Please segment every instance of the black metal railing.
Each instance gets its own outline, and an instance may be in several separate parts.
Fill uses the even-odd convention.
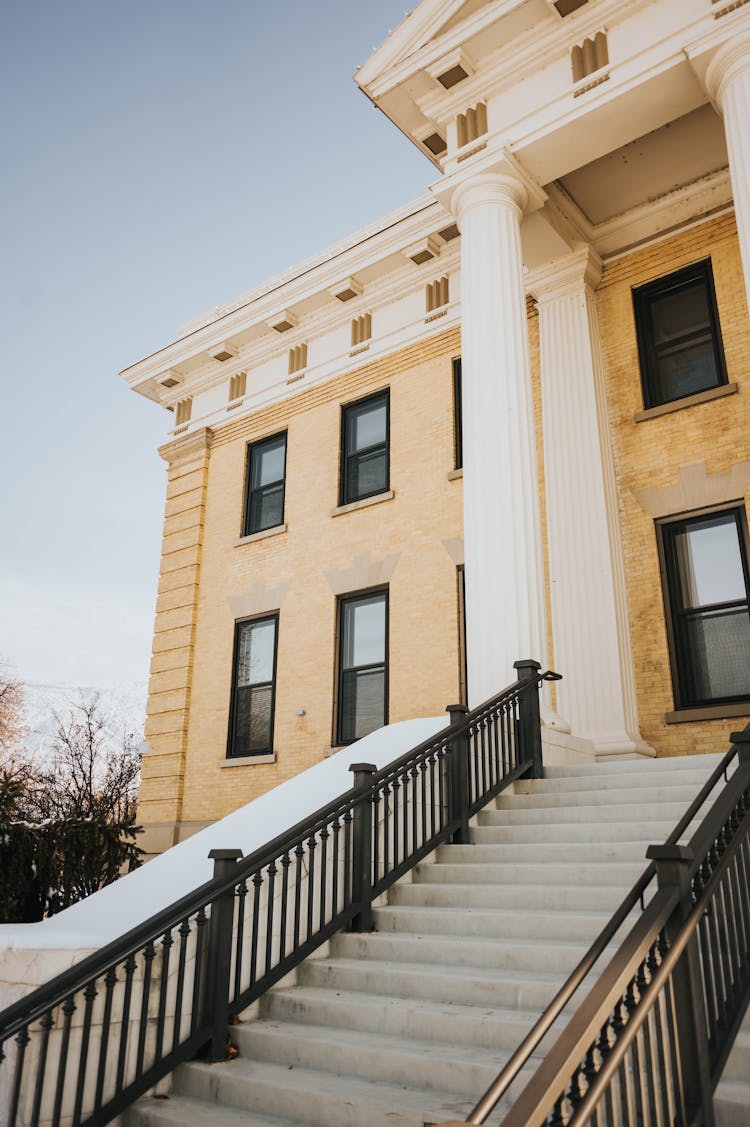
[[[731,736],[733,744],[664,845],[649,847],[650,865],[509,1062],[472,1111],[466,1122],[482,1125],[582,984],[591,981],[595,966],[633,912],[642,909],[630,931],[503,1120],[503,1127],[627,1127],[713,1127],[713,1093],[750,998],[750,728]],[[725,784],[686,846],[678,844],[723,779]]]
[[[340,929],[370,930],[373,900],[442,842],[466,840],[471,815],[517,778],[542,774],[539,704],[539,683],[557,675],[541,673],[537,662],[516,662],[519,680],[474,712],[452,705],[450,726],[380,771],[370,764],[353,764],[354,787],[247,858],[234,849],[213,850],[214,874],[210,881],[0,1013],[0,1091],[8,1091],[8,1127],[71,1124],[75,1126],[105,1124],[182,1062],[201,1053],[211,1061],[226,1057],[228,1022]]]

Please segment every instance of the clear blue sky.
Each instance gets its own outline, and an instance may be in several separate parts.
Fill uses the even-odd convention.
[[[25,680],[103,686],[147,677],[160,547],[166,469],[156,453],[172,416],[126,388],[117,371],[172,339],[177,326],[197,313],[232,297],[424,191],[435,171],[355,87],[351,73],[404,17],[405,0],[5,0],[0,6],[1,175],[0,180],[0,331],[2,366],[2,488],[0,492],[0,654]]]

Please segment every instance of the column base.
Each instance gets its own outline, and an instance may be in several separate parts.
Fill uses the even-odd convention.
[[[616,733],[588,737],[595,748],[597,762],[612,761],[617,759],[630,760],[641,758],[656,758],[656,752],[653,748],[640,738],[632,738],[626,732]]]
[[[544,765],[567,766],[579,764],[592,763],[596,762],[596,750],[594,744],[589,740],[579,737],[549,726],[545,723],[542,728],[542,756]]]

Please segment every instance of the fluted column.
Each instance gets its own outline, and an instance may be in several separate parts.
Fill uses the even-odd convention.
[[[512,664],[519,658],[532,658],[545,665],[547,652],[539,502],[525,300],[519,225],[527,199],[522,182],[510,175],[488,173],[474,176],[456,189],[451,202],[461,230],[463,449],[463,473],[467,656],[470,705],[474,706],[516,677]]]
[[[750,308],[750,38],[746,37],[724,44],[714,56],[706,73],[706,86],[710,95],[723,113],[735,210],[748,305]]]
[[[595,291],[602,269],[596,253],[586,248],[534,277],[531,284],[539,310],[547,526],[551,589],[552,635],[556,666],[565,674],[557,689],[558,708],[570,723],[572,732],[593,741],[599,755],[648,752],[639,734],[614,470],[607,415]]]

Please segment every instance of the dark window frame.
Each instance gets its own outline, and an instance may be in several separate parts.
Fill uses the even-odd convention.
[[[453,386],[454,430],[454,469],[463,469],[463,426],[462,403],[462,360],[460,356],[453,359],[452,364]]]
[[[288,430],[283,430],[248,444],[246,452],[245,470],[244,504],[241,536],[245,537],[280,527],[284,522],[287,467],[288,439]],[[252,457],[263,447],[277,441],[284,438],[284,474],[281,480],[281,518],[278,523],[264,528],[253,528],[253,496],[276,487],[278,482],[253,490],[252,485]]]
[[[351,504],[388,492],[390,488],[390,389],[389,387],[349,403],[343,404],[341,409],[340,432],[339,502],[340,506]],[[349,453],[347,437],[349,413],[384,398],[386,410],[386,434],[384,444],[380,443],[361,451]],[[384,445],[386,470],[384,487],[352,497],[348,496],[347,485],[349,459],[376,450],[382,445]]]
[[[675,532],[696,521],[726,513],[736,514],[739,544],[747,598],[743,601],[750,609],[750,537],[744,500],[729,502],[659,518],[655,521],[658,553],[674,706],[676,711],[734,705],[750,699],[750,695],[704,699],[694,699],[685,691],[689,674],[685,649],[679,645],[676,620],[679,615],[688,615],[688,611],[679,608],[680,601],[677,589],[679,574],[674,558],[673,537]],[[743,604],[742,599],[711,605],[716,609]]]
[[[335,671],[334,730],[333,746],[339,747],[348,746],[357,740],[342,740],[343,680],[343,629],[344,607],[347,602],[380,594],[384,594],[385,610],[384,660],[384,725],[389,724],[389,709],[390,621],[390,597],[388,585],[380,585],[375,587],[362,589],[337,596],[336,603],[336,620]],[[350,667],[356,669],[379,668],[380,662],[369,666]]]
[[[712,262],[710,257],[694,263],[637,287],[632,290],[632,294],[644,407],[649,410],[728,384],[728,379],[712,269]],[[657,350],[654,344],[651,305],[654,300],[698,280],[704,283],[710,323],[709,328],[718,382],[666,400],[658,392],[659,375]]]
[[[275,730],[275,704],[276,700],[279,624],[280,612],[278,610],[240,619],[235,621],[234,630],[232,672],[226,758],[254,758],[273,754]],[[249,625],[262,623],[274,621],[274,649],[271,688],[271,708],[270,737],[268,749],[251,752],[236,752],[234,748],[236,741],[235,727],[237,716],[237,678],[240,634],[243,628]],[[247,687],[255,688],[265,686],[269,682],[259,682]]]

